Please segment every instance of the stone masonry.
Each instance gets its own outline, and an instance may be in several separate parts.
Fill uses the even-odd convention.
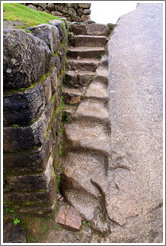
[[[61,90],[64,73],[65,59],[67,44],[67,30],[65,24],[58,20],[54,20],[47,24],[39,25],[30,29],[33,35],[22,30],[14,29],[4,29],[3,41],[4,45],[4,96],[3,100],[4,108],[3,112],[4,134],[4,205],[18,208],[20,212],[32,214],[47,214],[52,212],[56,204],[56,177],[55,172],[58,167],[58,153],[60,130],[61,106]]]
[[[90,20],[91,9],[90,11],[91,4],[89,3],[24,3],[26,6],[39,11],[43,11],[50,14],[60,17],[64,17],[69,21],[73,21],[82,22]]]

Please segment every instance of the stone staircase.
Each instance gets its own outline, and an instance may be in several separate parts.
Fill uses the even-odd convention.
[[[110,125],[108,111],[108,61],[105,53],[108,31],[107,26],[96,24],[88,24],[85,26],[77,24],[74,28],[74,35],[71,41],[72,46],[69,50],[66,78],[66,84],[63,90],[65,102],[69,104],[65,109],[66,114],[70,114],[70,120],[64,124],[64,143],[65,143],[62,162],[62,182],[63,192],[69,203],[79,211],[84,218],[92,223],[93,227],[101,231],[108,230],[107,217],[105,206],[105,200],[103,193],[107,186],[107,173],[110,148],[109,144],[110,140]],[[102,59],[98,58],[102,55]],[[74,104],[78,107],[73,107]],[[105,31],[103,34],[103,28]]]

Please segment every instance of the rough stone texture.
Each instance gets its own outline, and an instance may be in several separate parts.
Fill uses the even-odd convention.
[[[56,164],[56,170],[59,166],[59,158],[58,153],[60,137],[61,98],[62,85],[66,52],[67,22],[64,29],[60,20],[56,26],[50,25],[40,25],[32,29],[38,38],[31,35],[23,31],[13,30],[7,27],[4,33],[5,45],[5,55],[4,57],[6,66],[10,65],[10,61],[19,67],[10,70],[12,83],[9,83],[9,76],[4,73],[4,156],[4,178],[3,183],[4,197],[4,206],[11,206],[18,209],[18,212],[31,215],[50,215],[55,209],[57,188],[54,167]],[[17,65],[15,58],[18,52],[19,62]],[[21,71],[25,77],[21,79]],[[30,72],[34,73],[35,79],[34,79]],[[20,77],[16,76],[17,69]],[[8,26],[13,28],[12,23]],[[45,8],[48,5],[41,5]],[[34,60],[36,55],[37,59]]]
[[[70,49],[69,47],[69,52],[68,57],[73,58],[78,58],[76,59],[85,58],[89,58],[93,59],[95,58],[99,59],[102,54],[103,54],[105,50],[104,47],[71,47]]]
[[[24,92],[20,92],[7,95],[4,95],[3,100],[3,120],[4,126],[9,126],[15,124],[22,125],[22,126],[30,124],[33,121],[41,114],[44,109],[46,103],[43,88],[41,84],[38,84],[38,85],[31,89],[25,90]]]
[[[63,225],[68,228],[72,230],[76,230],[77,231],[81,229],[81,228],[82,223],[81,222],[82,220],[77,210],[76,210],[72,207],[68,205],[64,205],[62,206],[61,206],[56,217],[56,223],[62,224]]]
[[[86,35],[87,33],[86,24],[82,23],[76,23],[74,22],[70,24],[71,29],[71,33],[72,32],[76,35]]]
[[[58,48],[60,44],[59,35],[59,31],[57,27],[46,24],[42,24],[34,27],[29,28],[29,29],[33,34],[35,36],[39,38],[45,42],[48,46],[53,54]]]
[[[47,133],[47,138],[44,142],[42,146],[38,150],[29,152],[30,151],[25,152],[7,153],[3,156],[4,168],[4,176],[11,174],[14,175],[19,175],[35,173],[42,172],[45,170],[48,160],[49,157],[52,152],[52,144],[53,146],[51,132]]]
[[[23,4],[31,8],[39,11],[43,11],[59,17],[64,17],[68,19],[70,21],[78,21],[80,22],[85,20],[83,19],[90,19],[91,10],[90,12],[91,3],[51,3],[39,4],[41,3],[25,3]]]
[[[124,242],[147,243],[162,242],[162,171],[163,167],[162,154],[162,126],[163,122],[162,117],[162,68],[163,64],[162,55],[162,49],[163,45],[162,40],[162,3],[145,3],[138,6],[136,10],[120,18],[109,42],[109,49],[110,53],[109,57],[110,105],[111,137],[111,157],[109,171],[110,188],[109,195],[106,194],[106,205],[109,217],[113,221],[117,223],[112,228],[112,232],[110,236],[111,242]]]
[[[65,32],[63,28],[62,22],[59,20],[53,20],[49,21],[50,24],[55,27],[58,28],[60,37],[60,42],[62,42],[64,40],[65,36]]]
[[[56,195],[56,188],[55,179],[52,179],[47,190],[44,190],[36,192],[15,192],[11,191],[4,193],[4,198],[5,202],[8,202],[14,206],[15,205],[22,207],[33,209],[31,208],[35,207],[34,208],[40,207],[40,210],[45,207],[51,206],[54,204]]]
[[[109,34],[109,30],[107,26],[108,25],[100,24],[93,23],[88,25],[87,26],[87,34],[90,35],[108,36]]]
[[[38,81],[41,77],[41,76],[49,71],[51,59],[51,52],[45,42],[22,30],[5,30],[3,34],[3,64],[4,86],[4,90],[11,89],[18,89],[21,87],[25,88]]]
[[[66,66],[68,70],[84,71],[86,71],[95,72],[99,64],[99,60],[92,59],[90,60],[91,59],[86,59],[74,60],[70,59],[72,60],[68,60]]]
[[[14,176],[7,176],[6,179],[9,185],[16,191],[27,191],[29,192],[43,190],[47,190],[50,182],[53,178],[55,175],[52,168],[53,163],[53,159],[52,156],[50,156],[47,166],[45,170],[42,174],[32,175]]]
[[[140,4],[136,10],[120,18],[109,42],[108,49],[103,57],[92,82],[85,93],[84,98],[70,119],[65,125],[64,133],[65,145],[62,167],[63,192],[70,204],[76,208],[82,216],[91,222],[93,228],[105,234],[105,238],[96,237],[95,242],[120,243],[162,243],[162,150],[162,25],[162,4]],[[88,32],[96,35],[97,31],[104,31],[93,24],[87,24],[92,25]],[[68,72],[70,79],[75,72],[74,68]],[[81,48],[72,48],[71,52],[80,52]],[[104,156],[103,162],[97,155]],[[78,55],[70,59],[74,60]],[[89,26],[85,26],[86,31]]]
[[[75,35],[71,41],[70,40],[71,46],[77,47],[79,46],[86,47],[84,46],[88,47],[92,47],[96,46],[97,47],[101,47],[105,45],[107,40],[105,36],[91,36],[77,35],[77,36]]]
[[[46,131],[53,112],[53,106],[52,101],[46,108],[42,115],[35,123],[30,126],[26,127],[4,127],[4,151],[6,152],[15,151],[26,150],[30,150],[36,147],[40,147],[44,141],[45,137],[45,133]]]
[[[5,223],[3,233],[3,243],[27,243],[27,235],[26,231],[23,231],[20,225],[15,225],[11,223]]]
[[[94,73],[92,72],[82,72],[76,73],[73,71],[69,71],[67,72],[66,73],[66,82],[65,82],[67,86],[74,88],[82,88],[88,85],[91,81],[94,75]]]
[[[73,105],[77,104],[81,102],[81,98],[83,93],[79,90],[77,89],[65,88],[64,86],[63,91],[63,99],[65,104],[68,104]]]

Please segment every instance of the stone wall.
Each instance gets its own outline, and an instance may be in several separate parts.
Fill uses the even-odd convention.
[[[56,205],[56,194],[57,190],[56,173],[58,169],[59,158],[58,153],[59,148],[61,108],[61,90],[64,72],[67,38],[67,28],[66,23],[59,20],[52,20],[49,24],[44,24],[31,28],[27,31],[14,29],[8,29],[4,30],[3,40],[4,48],[4,96],[3,100],[4,106],[3,116],[4,132],[4,195],[4,205],[18,208],[20,212],[32,214],[47,214],[53,211]]]
[[[81,22],[85,21],[90,20],[91,9],[90,11],[91,4],[89,3],[25,3],[23,4],[33,9],[40,11],[44,11],[51,14],[56,15],[54,16],[65,17],[69,21],[74,21]]]

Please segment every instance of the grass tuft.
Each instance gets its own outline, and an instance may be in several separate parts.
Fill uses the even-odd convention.
[[[50,20],[57,19],[57,20],[61,20],[61,19],[53,15],[46,13],[42,11],[37,11],[35,10],[18,3],[3,3],[3,19],[9,21],[22,21],[25,25],[25,27],[29,27],[34,26],[45,23],[46,24],[48,24]],[[65,24],[62,21],[63,25]]]

